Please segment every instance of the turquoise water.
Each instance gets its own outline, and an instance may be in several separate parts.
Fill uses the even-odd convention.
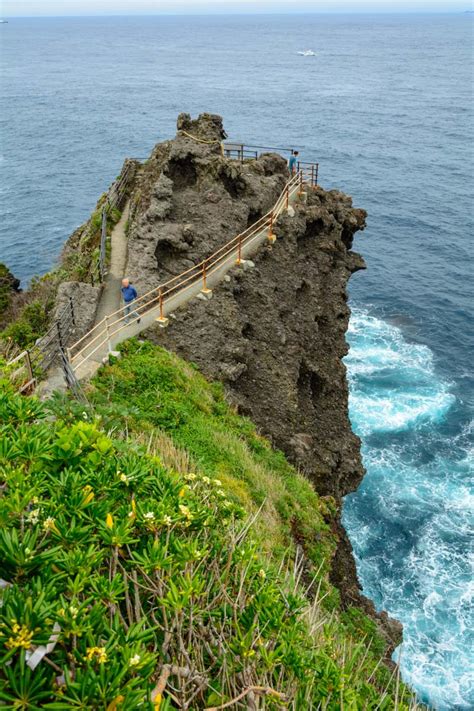
[[[404,642],[393,657],[402,665],[404,679],[413,685],[422,699],[444,709],[473,709],[472,670],[473,628],[472,623],[473,567],[472,534],[474,500],[472,488],[473,462],[472,423],[464,419],[462,395],[455,396],[455,383],[440,376],[432,351],[426,346],[407,341],[398,327],[370,315],[366,310],[354,308],[349,334],[350,353],[346,360],[350,375],[350,411],[354,429],[363,439],[363,459],[368,472],[357,492],[345,498],[344,520],[356,552],[358,569],[365,589],[379,609],[387,609],[404,624]]]
[[[304,159],[321,161],[321,184],[346,190],[369,214],[367,230],[356,238],[355,247],[365,255],[369,271],[356,274],[351,281],[351,352],[347,359],[351,385],[351,419],[362,438],[367,475],[359,491],[346,499],[344,517],[357,557],[359,573],[365,593],[405,624],[405,638],[399,653],[403,677],[414,685],[421,698],[440,709],[474,709],[473,671],[469,630],[473,628],[471,596],[472,454],[472,299],[473,171],[472,16],[450,15],[188,17],[13,20],[0,28],[2,70],[0,88],[0,257],[25,281],[51,267],[69,233],[89,215],[98,197],[119,171],[124,156],[145,157],[155,143],[174,134],[176,116],[180,111],[222,113],[230,138],[251,143],[299,147]],[[316,57],[299,57],[298,50],[314,49]]]

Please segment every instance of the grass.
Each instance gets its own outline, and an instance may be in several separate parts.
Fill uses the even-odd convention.
[[[260,512],[254,529],[266,554],[281,556],[298,541],[304,544],[315,570],[321,569],[321,578],[328,571],[336,543],[330,527],[335,505],[333,499],[319,497],[309,482],[288,463],[282,453],[273,449],[267,440],[259,435],[251,421],[236,414],[226,403],[221,384],[208,382],[197,370],[174,355],[147,342],[131,341],[122,346],[123,359],[100,371],[94,382],[94,390],[91,394],[95,406],[109,414],[109,426],[121,429],[123,425],[142,439],[149,437],[152,442],[156,432],[164,433],[172,439],[173,445],[183,450],[191,459],[192,467],[204,475],[217,477],[222,480],[230,497],[250,514]],[[119,420],[115,421],[113,412],[119,410]]]
[[[87,709],[109,711],[188,709],[192,711],[224,709],[306,710],[415,709],[409,690],[379,661],[382,649],[372,622],[357,611],[341,614],[337,594],[327,581],[335,541],[330,528],[335,504],[317,496],[309,484],[257,431],[249,420],[239,417],[225,402],[221,387],[205,380],[193,367],[160,348],[132,341],[123,345],[123,358],[100,371],[88,393],[94,407],[86,408],[59,396],[46,404],[14,394],[6,382],[0,382],[0,576],[5,582],[0,601],[0,703],[7,709]],[[28,656],[36,650],[41,660],[33,670],[28,665]]]

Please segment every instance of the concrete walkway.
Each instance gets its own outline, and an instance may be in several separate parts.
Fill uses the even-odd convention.
[[[111,234],[111,254],[109,270],[105,279],[94,322],[94,326],[101,321],[109,314],[118,310],[121,306],[121,281],[125,274],[127,262],[128,245],[125,228],[129,215],[129,203],[127,202],[119,221],[115,226]],[[67,387],[62,367],[56,366],[50,370],[46,379],[39,384],[38,394],[41,399],[48,399],[56,391],[65,391]],[[99,367],[100,363],[94,365],[94,369],[91,374]]]
[[[120,329],[117,333],[111,335],[108,342],[100,343],[107,340],[105,331],[100,332],[99,328],[93,335],[95,341],[85,347],[83,353],[73,358],[72,365],[78,381],[92,377],[102,364],[107,361],[109,352],[115,350],[118,345],[125,340],[134,336],[156,324],[156,320],[159,315],[159,304],[141,315],[139,324],[136,319],[129,324]],[[253,264],[249,259],[258,249],[261,245],[268,242],[268,226],[264,226],[261,231],[255,234],[249,242],[242,247],[242,256],[243,260],[240,266],[236,266],[237,248],[207,278],[207,285],[211,289],[222,281],[227,272],[232,269],[245,269],[252,268]],[[193,298],[207,299],[212,297],[212,291],[206,295],[202,293],[202,281],[198,280],[182,291],[167,299],[164,305],[164,315],[168,316]],[[112,295],[110,295],[110,310],[102,312],[103,316],[96,319],[96,324],[100,323],[100,319],[113,312],[117,308],[115,300],[112,307]],[[289,215],[294,214],[294,208],[289,207]],[[297,198],[295,194],[290,202],[294,202]],[[116,289],[120,296],[119,285]],[[172,319],[169,325],[172,329]]]
[[[121,280],[126,274],[128,244],[125,230],[126,224],[129,217],[129,209],[131,205],[127,202],[120,219],[113,229],[110,240],[111,242],[111,253],[110,264],[97,310],[94,326],[101,321],[108,315],[115,312],[121,307]]]

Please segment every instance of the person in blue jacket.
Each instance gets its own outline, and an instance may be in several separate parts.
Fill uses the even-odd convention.
[[[130,282],[128,278],[123,278],[122,283],[121,292],[124,303],[124,307],[123,309],[125,317],[125,323],[130,323],[130,316],[137,319],[137,323],[140,323],[140,317],[137,311],[133,310],[133,303],[137,298],[137,291]]]
[[[294,151],[291,156],[289,160],[289,170],[291,175],[293,175],[296,173],[298,156],[299,156],[299,152],[298,151]]]

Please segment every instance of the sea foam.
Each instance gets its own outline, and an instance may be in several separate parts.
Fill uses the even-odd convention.
[[[474,505],[471,486],[473,470],[470,443],[472,428],[467,424],[450,440],[443,429],[451,411],[457,404],[450,383],[438,376],[432,352],[426,346],[408,342],[399,328],[356,308],[353,312],[349,332],[350,352],[346,359],[350,384],[350,414],[354,429],[363,439],[362,451],[367,473],[357,492],[345,498],[344,522],[354,547],[358,570],[365,594],[372,598],[379,609],[385,609],[404,624],[404,641],[393,657],[399,660],[404,680],[416,687],[421,700],[440,710],[454,709],[465,710],[474,708],[472,641],[472,567],[474,562],[470,554],[474,519]]]

